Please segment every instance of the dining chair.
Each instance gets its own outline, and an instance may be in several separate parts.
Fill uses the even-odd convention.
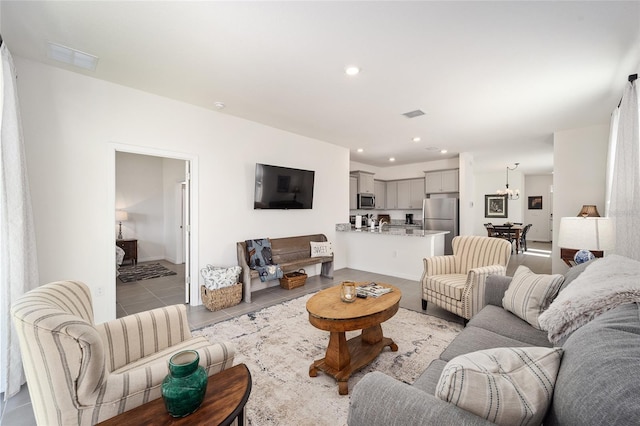
[[[520,248],[521,246],[523,252],[527,251],[527,244],[526,237],[529,230],[532,226],[532,224],[527,224],[523,229],[520,236]]]

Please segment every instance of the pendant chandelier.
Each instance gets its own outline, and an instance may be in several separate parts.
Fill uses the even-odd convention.
[[[513,190],[509,188],[509,184],[508,175],[509,171],[512,171],[518,168],[519,163],[515,163],[514,168],[506,167],[506,182],[505,189],[500,189],[495,192],[499,195],[507,195],[509,200],[515,200],[519,199],[520,193],[519,189]]]

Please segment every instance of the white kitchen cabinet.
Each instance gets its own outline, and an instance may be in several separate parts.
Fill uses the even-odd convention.
[[[451,170],[446,170],[429,172],[425,172],[426,193],[440,193],[459,192],[459,184],[458,169],[453,169]]]
[[[385,204],[387,209],[422,209],[422,201],[425,197],[425,180],[420,178],[416,179],[409,179],[386,182],[386,202]]]
[[[422,201],[425,196],[425,183],[424,179],[410,179],[406,180],[397,181],[398,188],[397,191],[397,209],[418,209],[422,208]]]
[[[386,209],[386,182],[378,180],[374,180],[375,207],[377,209]]]
[[[425,195],[425,179],[412,179],[410,182],[410,209],[421,209]]]
[[[349,183],[349,210],[353,210],[357,209],[357,201],[358,185],[358,181],[356,177],[352,176],[350,176]]]
[[[386,202],[385,204],[387,209],[398,209],[398,195],[397,197],[398,189],[398,181],[392,181],[390,182],[386,182]]]
[[[375,190],[374,183],[374,174],[368,172],[358,171],[351,174],[357,178],[357,193],[374,194]]]
[[[397,209],[408,209],[410,205],[411,200],[410,199],[411,194],[410,185],[410,180],[402,180],[397,182]]]

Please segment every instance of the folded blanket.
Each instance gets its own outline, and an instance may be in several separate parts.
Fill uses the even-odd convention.
[[[267,238],[260,238],[262,239],[246,240],[247,251],[249,259],[249,264],[250,268],[257,270],[260,278],[262,282],[278,279],[283,277],[283,273],[281,269],[278,265],[273,264],[272,254],[270,240]]]
[[[558,343],[577,329],[586,324],[599,315],[617,306],[628,303],[640,302],[640,262],[615,254],[595,261],[590,265],[573,281],[566,288],[562,290],[546,311],[539,316],[538,320],[542,329],[548,331],[548,337],[551,342]]]
[[[262,282],[279,279],[283,277],[283,272],[279,265],[268,265],[266,266],[255,267],[259,274],[259,277]]]

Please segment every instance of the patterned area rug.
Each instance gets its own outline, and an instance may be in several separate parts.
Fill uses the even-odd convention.
[[[312,294],[194,331],[194,335],[204,335],[211,341],[231,341],[237,346],[234,364],[245,363],[252,374],[252,391],[246,407],[248,424],[256,426],[279,425],[340,426],[346,424],[350,396],[339,396],[337,382],[331,377],[319,371],[317,377],[311,378],[308,374],[309,367],[313,361],[324,357],[330,333],[315,328],[308,321],[306,302]],[[396,353],[387,348],[369,365],[349,379],[349,391],[369,371],[380,371],[407,383],[412,383],[444,349],[462,329],[462,325],[450,322],[431,316],[401,308],[395,316],[382,324],[384,335],[392,338],[399,348]],[[347,338],[355,336],[359,332],[347,332]]]
[[[118,278],[124,283],[132,282],[173,275],[176,275],[177,273],[166,268],[159,263],[155,263],[151,264],[134,265],[126,266],[121,266],[118,271],[119,273]]]

